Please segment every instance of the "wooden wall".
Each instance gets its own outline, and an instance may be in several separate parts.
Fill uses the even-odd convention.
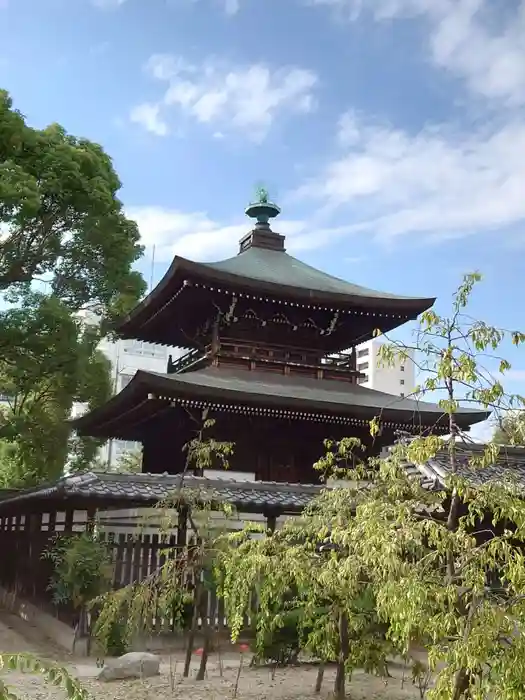
[[[234,442],[235,451],[229,461],[231,471],[254,472],[258,480],[299,483],[318,483],[318,474],[312,469],[313,465],[324,453],[323,441],[328,438],[338,440],[344,437],[359,437],[365,444],[370,445],[370,453],[378,453],[386,440],[377,440],[374,446],[367,428],[303,421],[221,413],[211,417],[216,419],[215,425],[204,435],[222,441]],[[184,468],[185,460],[184,445],[195,436],[201,421],[200,413],[195,410],[193,418],[180,407],[176,407],[157,422],[155,428],[144,441],[143,471],[149,473],[180,473]],[[387,436],[387,442],[393,443],[393,436]]]

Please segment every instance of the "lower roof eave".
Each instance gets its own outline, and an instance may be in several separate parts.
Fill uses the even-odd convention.
[[[81,434],[97,437],[116,437],[109,432],[110,424],[124,420],[126,411],[147,406],[147,401],[156,400],[173,401],[198,406],[215,406],[225,411],[241,404],[247,413],[267,410],[269,415],[322,415],[329,423],[331,418],[336,422],[372,420],[377,417],[390,427],[411,426],[424,429],[439,427],[442,433],[448,426],[448,417],[435,405],[388,395],[356,385],[343,386],[334,380],[297,380],[278,376],[272,377],[245,370],[229,371],[209,368],[183,374],[170,375],[139,371],[124,389],[102,406],[72,421],[71,426]],[[456,423],[463,430],[490,417],[488,411],[464,410],[456,413]]]
[[[296,484],[256,481],[237,482],[224,479],[163,474],[120,474],[89,472],[83,474],[67,476],[53,483],[20,491],[0,501],[0,514],[21,513],[28,507],[34,512],[41,512],[53,504],[58,509],[68,508],[82,510],[88,506],[100,510],[127,507],[146,507],[169,501],[170,497],[182,492],[182,488],[203,495],[203,499],[216,503],[224,502],[234,506],[242,513],[271,513],[275,515],[300,513],[314,497],[321,493],[323,486],[314,484]]]

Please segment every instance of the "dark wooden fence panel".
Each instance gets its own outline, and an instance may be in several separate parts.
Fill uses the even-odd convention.
[[[2,554],[2,564],[0,568],[0,586],[35,604],[73,626],[78,622],[76,614],[69,605],[54,606],[49,586],[53,571],[52,562],[43,555],[57,534],[70,534],[92,526],[88,518],[77,520],[72,510],[68,512],[30,513],[0,518],[0,550]],[[112,532],[106,527],[99,532],[100,539],[108,548],[114,568],[113,583],[115,589],[149,578],[163,566],[168,558],[175,557],[181,550],[175,535],[143,534],[140,528],[135,528],[135,532]],[[206,590],[203,608],[204,620],[199,616],[199,628],[206,622],[215,629],[226,631],[228,627],[224,607],[224,601],[219,598],[214,590]],[[172,614],[165,617],[155,616],[150,622],[157,633],[173,632],[176,628],[176,620]],[[249,615],[245,622],[246,629],[253,623]],[[188,580],[188,587],[194,586],[195,581]],[[187,542],[191,546],[192,538]]]

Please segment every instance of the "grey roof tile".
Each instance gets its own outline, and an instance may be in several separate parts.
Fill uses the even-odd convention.
[[[457,456],[458,475],[466,480],[474,486],[490,483],[512,482],[519,487],[525,489],[525,448],[502,446],[496,460],[489,466],[481,468],[476,466],[474,460],[482,456],[487,445],[460,442],[456,444]],[[450,472],[449,454],[447,450],[443,450],[423,465],[408,464],[404,467],[410,475],[420,475],[427,485],[433,484],[442,486]]]
[[[54,497],[87,499],[152,504],[167,498],[179,488],[181,483],[181,475],[157,474],[115,474],[88,472],[83,474],[64,477],[55,483],[50,485],[23,491],[0,501],[0,511],[4,507],[23,500],[47,499]],[[321,490],[322,486],[267,482],[242,482],[202,477],[184,476],[183,487],[200,492],[206,500],[229,503],[238,507],[299,511],[305,507]]]

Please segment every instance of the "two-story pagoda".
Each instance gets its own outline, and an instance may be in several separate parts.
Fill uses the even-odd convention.
[[[252,230],[241,239],[238,255],[217,263],[198,263],[176,256],[161,282],[120,325],[119,334],[125,338],[185,348],[188,352],[174,361],[170,358],[166,374],[138,371],[130,383],[106,404],[76,420],[74,426],[80,434],[142,442],[144,473],[180,473],[184,463],[183,446],[192,438],[205,408],[215,420],[214,433],[216,439],[234,441],[236,448],[230,466],[231,470],[254,473],[257,480],[310,483],[318,480],[311,466],[321,456],[323,439],[359,436],[375,454],[394,441],[396,431],[447,433],[447,424],[440,407],[371,390],[359,385],[355,346],[371,338],[376,328],[387,333],[431,307],[435,299],[398,296],[360,287],[310,267],[286,252],[284,236],[272,231],[268,221],[281,212],[263,192],[258,202],[247,207],[246,214],[257,220]],[[459,413],[456,419],[462,429],[485,418],[487,414],[472,411]],[[381,421],[381,435],[372,442],[368,421],[377,416]]]

